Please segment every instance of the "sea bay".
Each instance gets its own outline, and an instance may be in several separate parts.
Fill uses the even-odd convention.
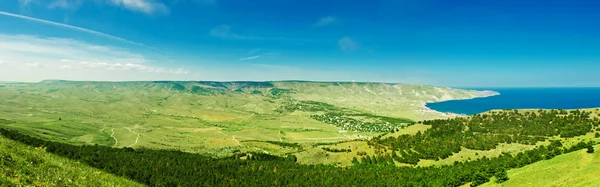
[[[455,100],[433,103],[429,103],[425,106],[440,112],[447,112],[470,115],[496,109],[567,109],[590,108],[600,107],[600,88],[477,88],[474,90],[491,90],[501,93],[499,95],[482,98],[478,98],[465,100]]]

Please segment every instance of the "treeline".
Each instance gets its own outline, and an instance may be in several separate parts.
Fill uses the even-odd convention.
[[[421,159],[429,159],[433,160],[444,159],[460,151],[462,147],[477,150],[490,150],[495,148],[501,143],[517,143],[529,145],[535,145],[538,141],[543,141],[552,136],[571,137],[583,135],[594,131],[594,127],[598,127],[600,121],[595,117],[591,117],[590,112],[575,110],[571,111],[559,110],[545,110],[521,112],[514,110],[506,110],[502,111],[493,111],[488,114],[479,114],[466,118],[457,118],[453,119],[425,121],[422,123],[433,126],[423,133],[419,132],[415,135],[403,135],[385,138],[377,137],[370,141],[369,145],[386,148],[397,152],[401,155],[397,161],[402,163],[415,164]]]
[[[506,134],[517,134],[529,136],[550,136],[573,137],[583,135],[593,130],[593,127],[598,127],[600,120],[596,117],[591,117],[591,112],[579,110],[544,110],[520,112],[516,110],[505,110],[503,111],[492,111],[488,114],[478,114],[472,117],[467,123],[470,131],[483,133]],[[444,123],[440,121],[431,121],[431,123]]]
[[[313,101],[300,101],[296,102],[290,102],[283,105],[275,111],[282,112],[286,112],[303,111],[312,112],[325,111],[342,110],[342,109],[330,104],[321,102]]]
[[[488,182],[492,176],[496,178],[498,182],[502,182],[508,180],[507,170],[521,167],[543,160],[547,160],[563,154],[583,149],[587,149],[587,153],[594,153],[594,148],[593,147],[596,143],[592,141],[588,142],[582,142],[570,147],[564,147],[560,141],[556,140],[552,140],[550,146],[541,146],[537,148],[516,154],[514,156],[508,153],[502,153],[499,157],[489,158],[484,157],[474,161],[456,162],[451,166],[442,166],[442,168],[448,167],[465,169],[462,171],[455,171],[458,172],[466,172],[471,174],[466,176],[462,175],[455,175],[455,177],[465,177],[469,179],[460,178],[457,180],[462,181],[471,180],[472,182],[471,186],[476,186]],[[352,161],[355,165],[390,165],[394,164],[394,160],[402,159],[393,152],[390,154],[360,157],[360,160],[355,157]],[[449,184],[461,185],[457,183],[451,183]]]
[[[302,146],[298,143],[285,142],[279,141],[270,141],[252,140],[243,140],[240,142],[259,142],[268,143],[280,146],[282,147],[293,148],[300,150],[303,150]]]
[[[485,158],[468,162],[458,162],[451,166],[427,167],[422,168],[406,167],[398,167],[391,165],[390,157],[384,156],[370,157],[361,161],[355,160],[356,166],[347,168],[319,165],[303,165],[295,163],[295,157],[289,156],[285,158],[261,153],[237,153],[232,157],[220,159],[172,150],[159,150],[126,148],[122,149],[100,146],[79,146],[47,141],[25,135],[15,131],[0,129],[0,135],[36,147],[44,147],[45,151],[69,158],[116,175],[121,176],[152,186],[459,186],[467,183],[480,184],[490,180],[492,176],[506,181],[506,170],[527,165],[542,159],[548,159],[559,154],[592,146],[591,143],[581,143],[569,149],[561,148],[560,142],[554,142],[549,146],[543,146],[514,156],[507,154],[491,159]]]
[[[320,148],[328,152],[350,152],[353,150],[349,149],[345,149],[341,148],[342,149],[333,148],[325,147]]]
[[[9,124],[16,123],[14,121],[10,120],[8,120],[0,118],[0,124]]]

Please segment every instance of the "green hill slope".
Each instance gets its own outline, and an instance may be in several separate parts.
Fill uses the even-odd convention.
[[[40,149],[31,147],[0,136],[0,186],[144,186],[137,183],[105,172],[71,160],[48,153]]]
[[[584,150],[581,150],[558,156],[549,160],[541,161],[524,167],[511,170],[508,171],[509,180],[501,184],[497,184],[493,182],[487,183],[481,186],[583,186],[600,186],[600,152],[588,153]],[[595,145],[596,150],[600,149],[600,145]]]
[[[0,127],[14,129],[49,140],[82,145],[102,145],[114,147],[140,147],[166,149],[177,149],[189,152],[210,154],[217,156],[230,155],[235,150],[266,152],[277,155],[286,155],[303,151],[296,148],[283,147],[267,142],[283,142],[305,144],[317,142],[335,142],[359,139],[363,140],[410,126],[414,121],[433,118],[448,118],[441,113],[424,110],[425,102],[488,96],[495,93],[433,86],[378,83],[284,81],[272,82],[224,82],[202,81],[153,81],[131,82],[82,82],[54,80],[37,83],[8,83],[0,87],[0,120]]]

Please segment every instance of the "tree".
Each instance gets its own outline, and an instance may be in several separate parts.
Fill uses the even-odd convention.
[[[587,149],[587,153],[594,153],[594,148],[591,144],[589,145],[588,145]]]
[[[505,168],[501,169],[501,171],[495,173],[494,176],[496,177],[496,181],[497,183],[501,183],[505,181],[509,180],[509,178],[505,169],[503,169]]]
[[[489,180],[490,179],[486,177],[485,174],[481,173],[482,172],[478,172],[473,176],[473,180],[470,186],[478,186],[482,184],[487,183]]]
[[[361,162],[359,163],[364,164],[369,164],[369,161],[365,158],[367,157],[362,157],[361,160]]]
[[[297,157],[294,155],[291,154],[287,156],[287,158],[288,160],[293,162],[297,162]]]

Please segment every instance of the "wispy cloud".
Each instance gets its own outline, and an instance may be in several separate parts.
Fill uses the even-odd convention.
[[[242,58],[241,57],[240,61],[243,61],[256,59],[264,57],[270,57],[268,56],[278,55],[278,53],[272,52],[263,53],[261,54],[257,54],[258,52],[262,50],[263,49],[255,49],[248,52],[250,53],[248,54],[253,55],[248,57]]]
[[[342,51],[346,52],[350,52],[356,50],[358,47],[358,43],[352,39],[348,37],[344,37],[338,41],[338,45]]]
[[[319,21],[314,25],[318,27],[325,26],[335,23],[338,21],[335,17],[329,16],[325,17],[324,17],[319,20]]]
[[[241,34],[234,32],[232,28],[228,25],[220,25],[210,30],[209,34],[210,36],[224,39],[239,40],[272,40],[276,41],[299,42],[323,42],[320,40],[311,39],[305,38],[295,38],[287,37],[265,36],[259,36],[253,35]]]
[[[235,33],[231,31],[231,27],[227,25],[221,25],[212,29],[209,34],[214,37],[229,39],[248,40],[263,39],[259,37],[247,36],[246,36]]]
[[[193,2],[199,4],[204,4],[213,5],[217,3],[217,0],[178,0],[181,1],[186,1]],[[177,0],[176,2],[178,2]]]
[[[176,75],[189,73],[188,71],[178,68],[166,68],[153,65],[157,61],[148,58],[144,55],[126,50],[128,49],[110,46],[103,46],[95,45],[71,39],[59,38],[53,38],[25,35],[10,35],[0,34],[0,61],[4,62],[0,70],[0,79],[8,80],[16,77],[25,80],[35,79],[36,80],[60,77],[67,77],[70,79],[84,79],[89,78],[87,73],[95,74],[99,77],[106,79],[113,78],[113,74],[125,74],[122,76],[146,76],[149,74],[169,74]],[[63,72],[67,70],[74,70],[69,72]]]
[[[131,11],[143,13],[149,15],[164,14],[168,14],[170,11],[169,7],[163,3],[159,0],[18,0],[22,12],[30,12],[30,5],[35,4],[46,6],[51,9],[59,8],[64,9],[77,10],[82,4],[87,3],[91,3],[95,5],[106,5],[118,7]],[[199,4],[215,4],[217,0],[175,0],[171,1],[171,5],[175,4],[178,2],[193,2]]]
[[[37,0],[18,0],[19,4],[19,5],[21,8],[26,7],[27,7],[31,4],[33,3],[37,3]]]
[[[132,41],[122,38],[108,34],[92,30],[79,27],[51,21],[35,18],[7,12],[1,11],[0,10],[0,15],[2,15],[16,18],[28,20],[37,22],[45,24],[57,26],[65,28],[74,30],[88,33],[107,38],[120,41],[127,43],[145,47],[145,45],[137,42]]]
[[[40,67],[40,63],[38,62],[34,62],[30,63],[26,63],[25,66],[27,67],[36,68]]]
[[[53,9],[57,8],[68,9],[77,9],[82,5],[83,1],[84,0],[55,0],[48,4],[48,8]]]
[[[257,49],[253,49],[249,51],[248,50],[248,54],[252,55],[257,53],[263,50],[262,48],[255,48]]]
[[[240,59],[240,61],[250,60],[259,58],[262,56],[260,55],[255,55],[257,56],[252,56]]]
[[[169,13],[169,11],[168,7],[164,4],[160,2],[157,2],[153,0],[110,0],[110,2],[108,2],[114,5],[122,7],[130,10],[144,13],[148,14],[163,13]]]
[[[95,62],[91,62],[83,61],[78,64],[73,64],[75,65],[79,65],[76,67],[81,68],[103,69],[110,70],[136,70],[141,72],[158,73],[164,73],[183,74],[187,74],[190,72],[181,68],[175,69],[167,69],[150,66],[142,65],[143,64],[123,63],[117,63]],[[71,65],[68,65],[69,68],[71,68]]]

